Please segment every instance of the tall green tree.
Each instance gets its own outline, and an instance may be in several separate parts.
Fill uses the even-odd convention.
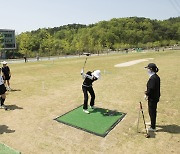
[[[132,17],[127,18],[114,18],[108,21],[101,21],[95,24],[87,25],[75,24],[71,24],[47,29],[45,28],[30,32],[23,33],[17,36],[18,52],[22,54],[27,54],[32,57],[38,53],[43,56],[55,55],[64,54],[74,54],[84,52],[99,53],[105,50],[122,50],[128,48],[156,48],[164,46],[172,46],[175,44],[179,44],[180,40],[180,17],[175,18],[171,18],[167,20],[153,20],[146,18]]]

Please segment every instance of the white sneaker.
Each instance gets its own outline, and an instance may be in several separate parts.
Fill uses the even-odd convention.
[[[83,109],[83,113],[84,112],[88,114],[91,113],[87,110]]]
[[[146,125],[151,126],[151,122],[147,122],[146,124],[145,122]]]
[[[7,110],[7,107],[4,105],[2,105],[1,108]]]
[[[96,107],[94,106],[90,106],[91,109],[96,109]]]
[[[154,129],[150,127],[149,129],[148,127],[148,131],[155,132],[156,132],[156,129]]]

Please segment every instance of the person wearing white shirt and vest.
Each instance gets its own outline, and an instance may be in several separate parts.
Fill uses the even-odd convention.
[[[93,110],[95,107],[94,108],[95,100],[95,95],[92,85],[92,83],[100,78],[100,70],[96,70],[92,72],[90,71],[89,71],[86,73],[85,74],[83,68],[81,72],[82,77],[84,80],[82,87],[82,90],[84,94],[84,98],[83,111],[88,114],[89,114],[89,111],[87,110],[88,108],[88,92],[89,92],[91,96],[90,106]]]
[[[151,122],[150,123],[150,129],[149,127],[148,131],[156,131],[156,126],[157,106],[158,103],[160,98],[160,78],[157,74],[157,73],[159,70],[155,63],[150,63],[144,68],[147,68],[147,71],[149,75],[149,79],[147,83],[147,90],[145,92],[145,99],[148,100],[148,110]]]
[[[0,108],[5,108],[3,109],[7,110],[7,108],[4,104],[6,97],[6,88],[4,84],[4,80],[2,74],[2,70],[0,67],[0,96],[1,94],[0,101]]]

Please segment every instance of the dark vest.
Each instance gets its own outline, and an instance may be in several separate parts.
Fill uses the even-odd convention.
[[[148,96],[148,100],[153,101],[154,101],[158,102],[160,97],[160,79],[158,75],[157,74],[153,74],[155,75],[152,75],[149,79],[147,83],[147,88],[146,95]]]

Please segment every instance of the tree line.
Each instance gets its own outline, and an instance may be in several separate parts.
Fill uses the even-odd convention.
[[[58,27],[50,28],[44,28],[29,32],[24,32],[16,36],[16,40],[17,46],[16,54],[20,56],[25,55],[28,57],[41,56],[68,55],[69,54],[79,54],[83,52],[99,53],[105,51],[114,50],[118,51],[131,48],[145,48],[143,49],[162,47],[171,46],[176,44],[180,44],[180,17],[172,18],[165,20],[152,20],[148,18],[134,17],[130,17],[126,18],[114,18],[108,21],[101,21],[95,24],[86,25],[78,24],[71,24]]]

